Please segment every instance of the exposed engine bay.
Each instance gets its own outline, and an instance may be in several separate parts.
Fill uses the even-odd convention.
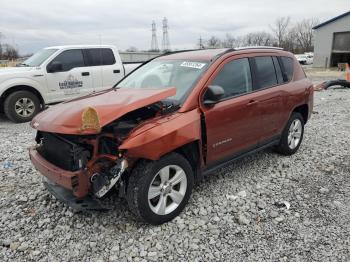
[[[69,171],[85,170],[89,178],[92,193],[99,198],[105,195],[117,182],[128,167],[127,157],[118,148],[122,142],[126,139],[132,130],[146,121],[155,117],[175,111],[178,107],[171,103],[158,102],[154,104],[132,111],[103,127],[100,133],[96,135],[73,135],[59,134],[40,131],[37,132],[36,141],[38,145],[37,150],[42,157],[59,168]],[[72,181],[73,185],[74,188],[74,181]]]

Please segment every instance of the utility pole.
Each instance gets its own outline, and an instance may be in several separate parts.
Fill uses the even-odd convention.
[[[202,37],[200,35],[199,42],[199,49],[204,49],[205,47],[204,46]]]
[[[151,47],[151,51],[158,52],[159,52],[158,43],[156,32],[156,26],[155,21],[152,21],[152,36]]]

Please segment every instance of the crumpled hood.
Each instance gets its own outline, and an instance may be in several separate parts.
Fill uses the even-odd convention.
[[[126,89],[112,89],[96,94],[92,94],[81,98],[66,102],[53,106],[37,115],[31,122],[31,126],[36,129],[42,131],[65,134],[95,134],[99,132],[95,130],[86,130],[82,131],[82,114],[86,108],[91,107],[95,109],[97,113],[101,127],[102,127],[119,118],[127,113],[137,109],[154,103],[176,94],[176,88],[160,89]]]

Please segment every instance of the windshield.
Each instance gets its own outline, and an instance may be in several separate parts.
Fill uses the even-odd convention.
[[[179,101],[177,102],[182,102],[188,93],[192,88],[206,68],[207,66],[207,62],[203,62],[183,60],[154,60],[141,67],[128,76],[117,85],[119,88],[161,88],[176,87],[176,95],[169,98]]]
[[[34,67],[39,66],[49,57],[55,52],[59,49],[42,49],[26,60],[22,63],[19,65]]]

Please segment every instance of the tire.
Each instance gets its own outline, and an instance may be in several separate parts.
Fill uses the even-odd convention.
[[[296,112],[293,112],[284,129],[279,143],[275,148],[276,151],[281,154],[286,155],[291,155],[297,152],[302,142],[303,137],[304,133],[304,120],[301,114]],[[297,123],[298,127],[294,125]]]
[[[8,119],[16,123],[29,122],[40,110],[40,103],[39,99],[36,95],[31,92],[27,91],[17,91],[12,93],[5,99],[4,106],[4,112]],[[25,107],[21,114],[20,106]]]
[[[181,155],[177,153],[171,153],[155,161],[151,161],[141,160],[132,171],[129,179],[126,197],[130,210],[135,216],[137,220],[155,225],[162,224],[171,220],[177,216],[183,209],[187,203],[192,192],[194,181],[193,171],[188,161]],[[163,179],[167,175],[161,176],[160,174],[165,174],[169,166],[169,178],[167,183],[163,183]],[[183,178],[176,183],[175,178],[179,178]],[[152,185],[153,190],[149,191]],[[172,186],[171,182],[175,183]]]

